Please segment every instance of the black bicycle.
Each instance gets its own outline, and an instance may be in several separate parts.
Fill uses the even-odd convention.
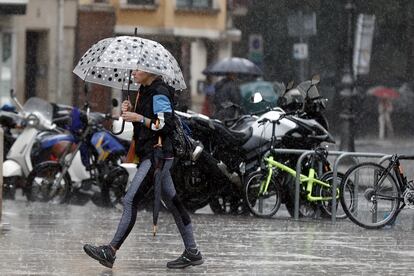
[[[414,160],[414,156],[401,155],[393,154],[387,167],[372,162],[361,163],[350,168],[345,175],[341,183],[340,188],[341,203],[344,210],[350,219],[359,226],[369,229],[377,229],[393,223],[402,209],[406,206],[414,209],[414,184],[413,180],[410,181],[404,176],[400,160]],[[344,193],[343,190],[347,190],[352,186],[354,193]],[[352,209],[347,207],[352,205]]]

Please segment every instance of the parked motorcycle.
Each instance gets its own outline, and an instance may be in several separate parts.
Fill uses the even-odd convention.
[[[50,148],[51,153],[57,157],[57,161],[48,161],[38,164],[33,170],[28,177],[26,193],[29,200],[52,201],[59,203],[67,202],[72,191],[79,190],[88,191],[97,186],[100,190],[103,205],[114,206],[120,203],[125,191],[129,176],[127,170],[120,165],[121,158],[126,152],[124,146],[101,125],[106,119],[113,119],[111,115],[95,112],[90,112],[87,105],[85,111],[80,111],[76,108],[72,109],[70,133],[45,137],[41,142],[43,148]]]
[[[45,155],[39,150],[34,150],[37,146],[38,139],[45,135],[52,133],[60,133],[64,131],[55,124],[68,118],[66,109],[61,112],[54,109],[53,105],[39,98],[35,97],[29,98],[23,107],[12,92],[11,96],[19,110],[15,115],[20,124],[23,129],[11,147],[3,164],[3,193],[5,197],[13,199],[15,196],[16,188],[20,187],[24,188],[26,182],[26,178],[33,169],[32,164],[42,161],[41,155],[46,160],[51,157]]]
[[[233,213],[240,214],[246,211],[242,195],[242,188],[246,177],[257,170],[261,164],[261,157],[269,151],[272,132],[272,127],[270,123],[260,124],[263,119],[275,120],[286,112],[280,108],[270,108],[257,115],[245,115],[239,118],[231,127],[227,127],[220,121],[212,119],[200,114],[179,114],[182,118],[192,129],[193,138],[203,142],[204,148],[199,160],[193,164],[192,168],[196,168],[196,175],[191,177],[199,182],[195,186],[192,180],[187,185],[185,181],[176,181],[177,190],[181,189],[180,185],[184,185],[183,190],[192,190],[187,188],[192,184],[196,191],[203,191],[197,195],[194,191],[192,199],[201,202],[208,201],[214,213]],[[276,136],[281,138],[281,146],[287,148],[310,149],[331,138],[325,135],[323,140],[310,139],[310,133],[327,133],[323,126],[310,117],[320,114],[316,112],[312,114],[306,112],[302,105],[296,112],[296,116],[282,119],[277,129]],[[319,97],[318,101],[307,101],[307,104],[319,105],[323,101]],[[316,90],[316,81],[310,86]],[[295,155],[288,158],[297,158]],[[323,118],[322,114],[318,119]]]

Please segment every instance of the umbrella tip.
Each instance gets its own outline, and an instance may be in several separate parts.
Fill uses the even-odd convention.
[[[155,237],[157,232],[157,225],[153,225],[153,237]]]
[[[137,36],[137,32],[138,28],[136,27],[135,26],[134,35]]]

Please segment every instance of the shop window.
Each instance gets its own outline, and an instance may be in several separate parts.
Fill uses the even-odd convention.
[[[156,5],[155,0],[127,0],[127,4],[132,5]]]
[[[213,9],[213,0],[176,0],[176,5],[177,9]]]

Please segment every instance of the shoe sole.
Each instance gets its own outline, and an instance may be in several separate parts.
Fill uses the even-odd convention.
[[[112,266],[114,265],[105,259],[103,259],[96,255],[86,247],[84,246],[83,248],[86,254],[93,258],[94,259],[98,261],[99,261],[100,264],[106,267],[110,268],[114,267]]]
[[[181,269],[185,268],[189,266],[195,266],[200,265],[204,263],[204,259],[202,259],[200,260],[194,261],[186,264],[184,265],[171,265],[167,264],[167,268],[174,269]]]

